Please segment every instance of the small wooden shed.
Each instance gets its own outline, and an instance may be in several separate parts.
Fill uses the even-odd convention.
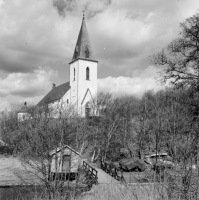
[[[58,177],[65,177],[67,180],[66,176],[67,177],[72,175],[73,177],[78,174],[78,169],[80,165],[80,158],[81,154],[73,149],[67,145],[63,145],[65,146],[59,147],[50,152],[51,160],[50,166],[50,170],[51,178],[53,175],[53,177],[57,176]]]

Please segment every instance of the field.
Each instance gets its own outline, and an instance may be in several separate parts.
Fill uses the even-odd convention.
[[[21,162],[19,158],[11,156],[7,157],[3,156],[0,156],[0,186],[18,185],[25,184],[33,184],[38,182],[33,175],[32,175],[27,171],[35,172],[31,169],[27,167],[29,166],[24,166],[22,162]]]

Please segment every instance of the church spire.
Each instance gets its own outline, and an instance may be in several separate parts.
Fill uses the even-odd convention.
[[[79,34],[75,48],[72,60],[74,60],[78,58],[89,59],[93,59],[93,53],[89,37],[85,21],[84,12],[83,13],[83,17],[81,26]]]

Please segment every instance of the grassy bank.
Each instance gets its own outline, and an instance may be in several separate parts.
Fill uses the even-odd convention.
[[[94,185],[92,189],[90,191],[81,193],[77,195],[77,191],[71,191],[65,192],[65,194],[64,195],[60,193],[55,195],[54,197],[49,198],[49,196],[44,193],[40,194],[35,192],[30,196],[27,198],[25,197],[21,198],[20,196],[15,199],[18,200],[24,200],[28,199],[35,200],[50,200],[48,199],[55,200],[107,200],[168,200],[165,189],[161,185],[153,184],[134,184],[130,185],[114,184],[100,184],[98,185]]]

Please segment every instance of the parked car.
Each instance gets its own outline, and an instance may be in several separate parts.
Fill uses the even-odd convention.
[[[169,153],[153,153],[155,154],[151,154],[144,157],[146,158],[144,159],[146,163],[151,165],[153,169],[162,168],[162,169],[165,168],[170,168],[174,167],[174,163],[172,162],[172,158],[167,154]]]

